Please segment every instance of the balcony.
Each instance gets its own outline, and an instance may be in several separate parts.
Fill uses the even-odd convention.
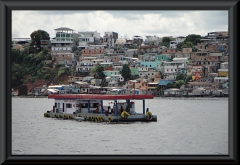
[[[57,43],[73,43],[73,41],[62,41],[52,40],[51,42],[52,44]]]

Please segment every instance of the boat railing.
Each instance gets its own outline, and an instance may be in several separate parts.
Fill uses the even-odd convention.
[[[56,108],[56,113],[63,113],[63,109],[61,108]]]

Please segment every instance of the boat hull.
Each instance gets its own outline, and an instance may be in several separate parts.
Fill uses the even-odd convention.
[[[138,122],[136,121],[144,122],[152,122],[157,121],[157,115],[152,115],[150,119],[148,118],[143,114],[135,114],[131,115],[126,118],[122,118],[120,114],[110,114],[106,115],[106,114],[86,113],[69,114],[63,113],[59,113],[51,112],[47,111],[44,115],[46,117],[61,119],[70,119],[79,121],[83,121],[100,122]]]

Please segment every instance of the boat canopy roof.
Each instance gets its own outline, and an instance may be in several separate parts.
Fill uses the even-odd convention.
[[[118,100],[125,99],[123,100],[137,99],[141,100],[148,99],[153,99],[154,97],[154,96],[150,94],[144,95],[110,95],[94,94],[49,94],[48,97],[48,99],[74,99],[89,100],[93,100],[91,99],[98,100]]]
[[[55,93],[56,93],[60,90],[52,89],[46,89],[49,91]]]

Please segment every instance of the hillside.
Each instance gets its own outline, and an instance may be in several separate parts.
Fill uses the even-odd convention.
[[[31,93],[33,89],[36,88],[41,88],[45,85],[49,86],[50,85],[54,85],[58,84],[57,80],[49,81],[45,79],[37,79],[33,82],[29,81],[25,83],[21,84],[23,85],[27,85],[28,90],[28,94],[30,91]],[[64,84],[68,84],[68,75],[64,75],[60,77],[59,76],[59,81],[61,81],[63,85]],[[19,86],[17,86],[13,88],[15,89],[13,90],[17,90],[19,87]]]
[[[27,85],[28,89],[28,92],[32,91],[33,88],[42,88],[44,84],[45,85],[58,84],[68,84],[68,76],[72,74],[71,73],[70,69],[65,67],[64,65],[57,65],[56,66],[55,61],[52,60],[50,52],[46,49],[44,49],[38,53],[29,53],[29,50],[27,46],[23,51],[22,51],[15,49],[12,50],[12,68],[11,87],[15,90],[19,88],[19,86],[23,85]]]

